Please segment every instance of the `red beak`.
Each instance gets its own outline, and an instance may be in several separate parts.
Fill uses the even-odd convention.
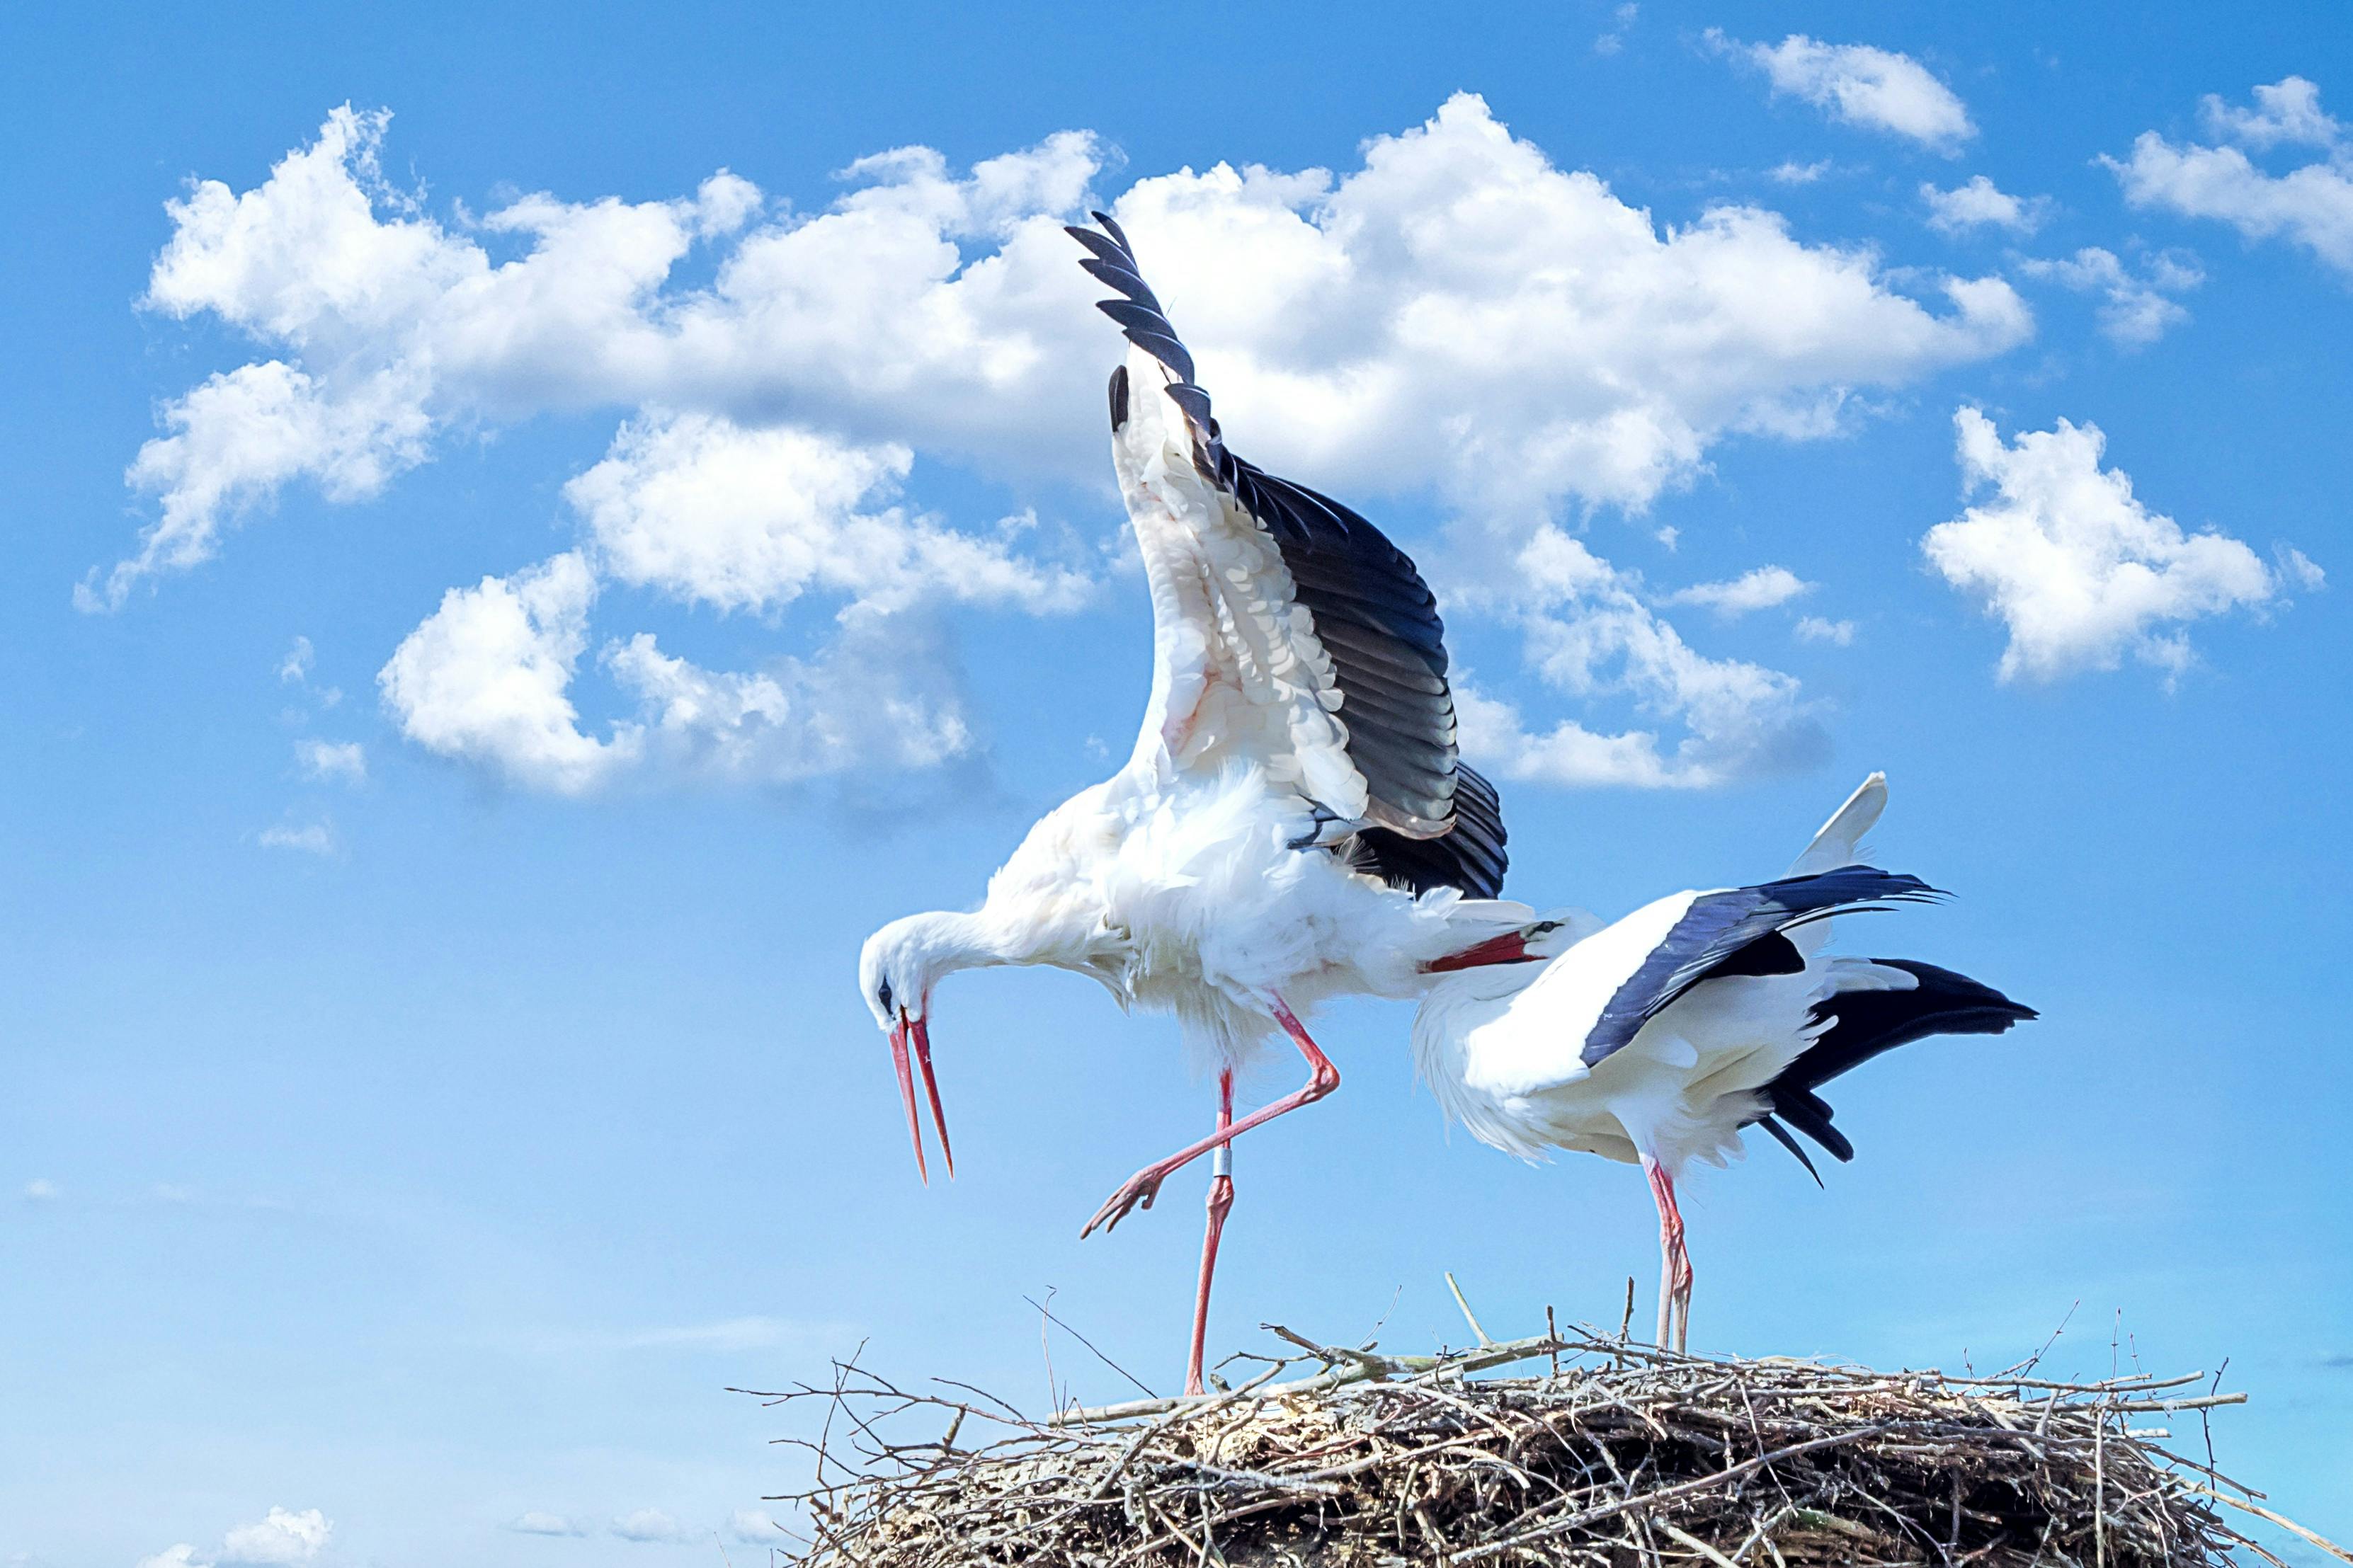
[[[1456,953],[1426,963],[1421,967],[1424,973],[1448,973],[1477,967],[1534,961],[1534,956],[1528,952],[1525,933],[1513,932],[1493,938]]]
[[[913,1045],[914,1063],[920,1067],[934,1125],[938,1132],[948,1176],[954,1176],[953,1154],[933,1067],[925,1021],[910,1017],[902,1007],[899,1024],[892,1029],[891,1038],[893,1061],[921,1177],[928,1185],[928,1175],[908,1047],[911,1037]]]

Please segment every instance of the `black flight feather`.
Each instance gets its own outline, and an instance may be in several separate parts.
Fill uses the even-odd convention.
[[[1920,984],[1907,990],[1857,990],[1837,994],[1814,1005],[1812,1019],[1831,1026],[1764,1090],[1772,1112],[1843,1162],[1853,1158],[1853,1145],[1831,1125],[1832,1108],[1813,1090],[1876,1056],[1909,1043],[1937,1035],[1996,1035],[2038,1016],[2037,1012],[1965,975],[1916,961],[1873,959],[1873,963],[1912,974]]]
[[[1497,895],[1504,856],[1492,788],[1481,781],[1485,821],[1465,831],[1464,792],[1471,773],[1460,764],[1442,621],[1415,563],[1366,519],[1341,502],[1246,463],[1225,447],[1208,394],[1195,383],[1195,363],[1144,276],[1127,236],[1108,214],[1095,212],[1096,229],[1073,226],[1068,230],[1090,255],[1081,267],[1122,296],[1098,304],[1134,344],[1158,361],[1176,379],[1163,389],[1183,414],[1194,436],[1194,466],[1268,531],[1291,574],[1296,603],[1308,610],[1341,696],[1340,718],[1349,730],[1348,755],[1388,819],[1419,818],[1416,833],[1368,829],[1360,838],[1379,872],[1402,886],[1459,886],[1479,897]],[[1404,857],[1393,843],[1419,836],[1429,852]],[[1116,383],[1112,395],[1114,428],[1123,423],[1127,401]],[[1464,841],[1452,851],[1439,847],[1458,837]]]

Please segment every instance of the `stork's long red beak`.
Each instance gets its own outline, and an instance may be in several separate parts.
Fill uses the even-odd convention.
[[[923,1019],[911,1018],[903,1009],[891,1037],[893,1061],[920,1174],[927,1185],[928,1174],[908,1047],[912,1037],[915,1065],[919,1065],[948,1175],[954,1177],[953,1155],[931,1058],[926,1024]]]
[[[1448,973],[1476,967],[1533,961],[1534,955],[1528,952],[1525,933],[1511,932],[1490,939],[1461,952],[1425,963],[1421,967],[1424,973]]]

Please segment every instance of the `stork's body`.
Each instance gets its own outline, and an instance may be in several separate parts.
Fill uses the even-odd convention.
[[[913,915],[884,928],[867,942],[860,978],[879,1022],[891,1031],[919,1161],[923,1157],[909,1045],[938,1119],[927,1027],[931,987],[944,973],[982,964],[1046,964],[1092,975],[1125,1005],[1171,1012],[1219,1081],[1219,1118],[1208,1138],[1138,1172],[1090,1220],[1087,1232],[1151,1203],[1168,1173],[1212,1150],[1219,1155],[1196,1304],[1188,1385],[1198,1391],[1206,1309],[1222,1219],[1231,1202],[1230,1141],[1245,1131],[1331,1092],[1339,1075],[1301,1022],[1320,1000],[1339,994],[1416,994],[1435,965],[1517,957],[1530,910],[1499,901],[1504,837],[1493,788],[1457,761],[1440,618],[1412,562],[1349,508],[1242,463],[1227,450],[1205,392],[1115,224],[1097,214],[1105,232],[1072,229],[1092,253],[1087,268],[1123,296],[1104,305],[1133,345],[1110,383],[1113,459],[1155,608],[1152,696],[1133,752],[1121,771],[1042,817],[996,875],[977,911]],[[1287,1035],[1310,1068],[1302,1089],[1239,1121],[1231,1114],[1233,1074],[1276,1032]]]
[[[1855,863],[1859,839],[1884,805],[1884,781],[1874,773],[1823,829],[1783,879],[1753,887],[1669,895],[1608,926],[1587,916],[1563,916],[1542,964],[1451,974],[1430,990],[1416,1021],[1416,1062],[1446,1111],[1482,1142],[1532,1162],[1557,1150],[1592,1153],[1643,1167],[1660,1213],[1662,1265],[1658,1339],[1680,1347],[1687,1331],[1692,1274],[1674,1188],[1694,1160],[1722,1165],[1742,1151],[1741,1130],[1759,1124],[1813,1169],[1788,1130],[1796,1128],[1842,1161],[1853,1152],[1814,1089],[1873,1055],[1931,1034],[1998,1033],[2035,1014],[1975,981],[1922,963],[1829,956],[1830,916],[1931,897],[1925,883]]]

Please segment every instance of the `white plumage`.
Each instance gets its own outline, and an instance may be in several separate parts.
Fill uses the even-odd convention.
[[[1104,306],[1135,343],[1112,381],[1113,456],[1154,605],[1154,675],[1145,715],[1126,765],[1039,820],[991,881],[979,910],[907,916],[873,934],[861,955],[861,989],[892,1043],[919,1165],[923,1158],[909,1046],[947,1151],[927,1035],[933,988],[946,973],[984,964],[1047,964],[1091,975],[1124,1005],[1170,1012],[1219,1077],[1220,1112],[1212,1136],[1137,1173],[1094,1215],[1088,1232],[1152,1202],[1166,1174],[1202,1153],[1217,1153],[1187,1382],[1199,1388],[1204,1320],[1219,1227],[1231,1196],[1230,1139],[1330,1092],[1339,1077],[1299,1019],[1335,994],[1417,994],[1433,963],[1519,955],[1514,938],[1533,911],[1490,897],[1503,874],[1503,834],[1487,785],[1458,763],[1438,616],[1412,563],[1347,508],[1240,463],[1228,452],[1184,351],[1137,272],[1124,235],[1098,214],[1107,236],[1073,229],[1095,257],[1086,267],[1124,297]],[[1289,1035],[1310,1068],[1303,1088],[1237,1123],[1231,1113],[1233,1071],[1278,1029]]]
[[[1448,1115],[1488,1144],[1532,1162],[1562,1149],[1642,1165],[1650,1179],[1662,1220],[1661,1344],[1687,1335],[1691,1272],[1673,1186],[1692,1161],[1721,1165],[1741,1152],[1741,1129],[1761,1123],[1803,1161],[1785,1120],[1843,1159],[1852,1153],[1813,1088],[1872,1055],[1932,1033],[1996,1033],[2033,1014],[1976,983],[1922,963],[1826,956],[1831,914],[1927,897],[1924,884],[1859,865],[1859,841],[1885,805],[1884,775],[1874,773],[1823,827],[1784,879],[1750,888],[1673,893],[1608,925],[1577,910],[1556,915],[1558,931],[1536,945],[1548,963],[1448,974],[1425,996],[1413,1031],[1417,1066]]]

